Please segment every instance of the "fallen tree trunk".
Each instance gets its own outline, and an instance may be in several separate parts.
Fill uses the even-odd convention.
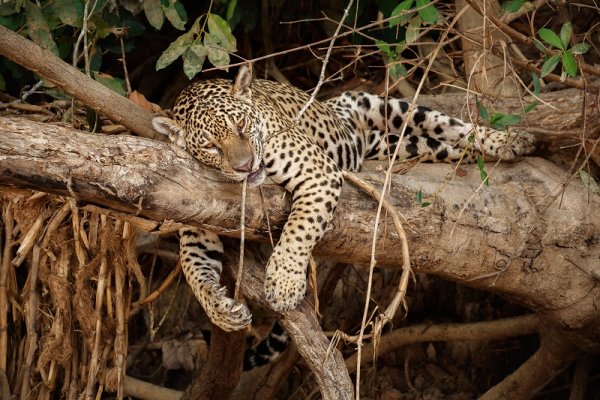
[[[483,187],[476,166],[461,166],[461,173],[447,181],[455,165],[418,165],[404,175],[392,177],[391,201],[404,216],[414,269],[498,293],[541,313],[560,327],[567,329],[580,347],[590,350],[599,350],[600,318],[596,305],[600,290],[593,275],[597,272],[600,250],[600,199],[589,194],[585,186],[551,163],[538,158],[527,158],[520,162],[487,166],[492,185]],[[239,237],[240,186],[220,181],[218,173],[201,166],[182,150],[166,144],[128,136],[109,137],[80,132],[72,129],[15,118],[1,118],[0,123],[0,177],[2,185],[22,187],[74,197],[81,201],[155,221],[178,222],[206,227],[226,236]],[[316,254],[345,262],[368,263],[377,203],[356,188],[346,183],[332,227],[316,248]],[[250,189],[247,198],[246,239],[268,239],[266,216],[258,189]],[[379,228],[376,258],[379,266],[400,266],[400,242],[388,220]],[[289,197],[276,185],[264,185],[263,189],[271,227],[276,234],[285,221]],[[429,207],[422,207],[414,200],[418,190],[435,202]],[[383,175],[363,173],[360,178],[380,187]]]

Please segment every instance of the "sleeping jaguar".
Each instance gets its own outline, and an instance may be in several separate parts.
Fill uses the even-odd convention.
[[[267,262],[264,295],[274,310],[281,311],[295,308],[305,295],[307,265],[315,243],[321,238],[334,214],[343,182],[341,170],[359,171],[365,159],[386,159],[397,150],[399,160],[416,157],[432,162],[471,161],[480,153],[489,158],[508,160],[530,153],[534,148],[534,137],[528,133],[500,131],[474,125],[421,106],[409,110],[408,102],[359,92],[346,92],[325,102],[316,101],[298,118],[299,112],[310,97],[297,88],[266,80],[252,80],[251,67],[243,66],[233,82],[226,80],[207,80],[192,84],[180,94],[173,109],[174,118],[156,117],[152,121],[156,130],[168,136],[173,143],[182,147],[202,163],[218,169],[229,180],[239,182],[246,180],[249,186],[259,186],[267,176],[292,194],[292,208],[279,240]],[[222,244],[217,235],[204,229],[185,228],[180,231],[180,255],[183,272],[195,295],[214,324],[227,331],[240,330],[251,322],[251,314],[246,305],[235,302],[220,283]],[[405,123],[405,134],[400,136]]]

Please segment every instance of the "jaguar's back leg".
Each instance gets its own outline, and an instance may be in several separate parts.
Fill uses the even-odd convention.
[[[381,131],[370,131],[367,137],[364,159],[371,160],[384,160],[390,158],[397,149],[397,155],[396,160],[403,160],[415,157],[419,157],[420,161],[447,162],[453,162],[461,160],[468,162],[473,162],[477,153],[472,149],[465,149],[457,146],[453,146],[444,141],[434,139],[429,137],[406,135],[400,141],[400,134],[392,133],[386,135]]]
[[[372,131],[388,131],[391,137],[386,143],[393,143],[398,141],[397,136],[406,120],[405,137],[414,136],[424,140],[403,141],[399,144],[404,147],[405,153],[414,156],[414,148],[429,146],[425,154],[434,153],[436,157],[427,157],[433,160],[457,160],[450,148],[472,149],[488,155],[506,160],[532,152],[534,148],[534,137],[530,133],[501,131],[474,125],[423,106],[417,106],[409,113],[410,103],[393,97],[386,98],[361,92],[345,92],[328,102],[342,119],[348,120],[358,129],[368,132],[365,148],[371,148],[377,144],[369,140],[373,138],[380,140]],[[468,140],[471,135],[474,140]]]

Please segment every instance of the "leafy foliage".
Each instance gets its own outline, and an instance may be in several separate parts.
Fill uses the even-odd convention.
[[[398,79],[402,76],[407,76],[407,69],[402,63],[402,52],[410,45],[416,42],[423,25],[432,25],[438,22],[440,16],[433,3],[429,0],[403,0],[394,7],[389,16],[388,26],[391,28],[406,27],[400,33],[397,43],[389,43],[383,40],[376,40],[376,44],[380,51],[386,56],[389,69],[390,75],[394,80]]]
[[[199,72],[201,71],[206,58],[217,67],[224,68],[229,64],[230,58],[229,53],[236,52],[236,41],[227,22],[221,16],[210,13],[200,16],[196,20],[188,32],[178,37],[161,55],[156,64],[156,69],[159,70],[169,65],[181,56],[183,59],[184,67],[184,71],[187,77],[191,79]],[[204,31],[207,25],[209,31]]]
[[[548,75],[555,69],[560,62],[562,65],[562,77],[569,76],[573,77],[577,75],[577,63],[575,57],[577,55],[586,53],[591,48],[589,44],[582,42],[569,47],[572,31],[572,25],[569,21],[561,26],[560,36],[553,31],[547,28],[542,28],[538,31],[538,35],[543,42],[560,51],[546,58],[541,70],[541,77]],[[543,45],[537,42],[539,47],[544,51]]]
[[[47,49],[67,62],[71,62],[76,43],[82,43],[79,39],[86,18],[88,47],[90,51],[90,62],[91,76],[95,79],[121,94],[125,94],[122,80],[100,72],[104,56],[129,51],[134,47],[132,43],[127,41],[145,33],[147,29],[145,25],[139,22],[136,15],[143,14],[152,28],[159,29],[163,26],[165,18],[177,29],[183,30],[187,19],[187,15],[183,6],[178,0],[147,0],[143,2],[124,2],[120,3],[104,0],[89,3],[86,11],[85,0],[42,0],[37,2],[22,0],[8,0],[0,4],[0,25],[19,32],[28,37],[41,47]],[[5,87],[4,75],[9,75],[13,80],[24,74],[19,67],[3,59],[0,65],[0,87]],[[124,40],[123,50],[120,44],[120,39]],[[78,54],[82,52],[80,47]]]

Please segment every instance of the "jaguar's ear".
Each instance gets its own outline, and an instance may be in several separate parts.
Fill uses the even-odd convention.
[[[169,118],[165,117],[154,117],[152,120],[152,124],[155,130],[160,133],[168,137],[172,143],[180,147],[185,148],[186,146],[186,133],[184,129],[175,121]]]
[[[241,66],[232,88],[232,95],[238,98],[243,99],[249,101],[251,100],[251,91],[250,87],[252,79],[252,64],[248,63]]]

